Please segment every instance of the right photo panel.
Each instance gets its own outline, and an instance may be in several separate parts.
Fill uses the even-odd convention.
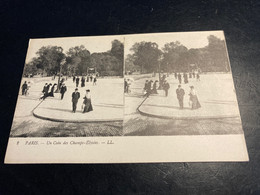
[[[125,36],[125,69],[124,90],[125,98],[124,121],[123,131],[124,136],[144,136],[207,135],[226,135],[243,134],[242,125],[229,61],[225,39],[223,31],[206,31],[202,32],[164,33],[131,35]]]

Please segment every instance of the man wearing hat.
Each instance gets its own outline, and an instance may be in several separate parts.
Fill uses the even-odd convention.
[[[71,112],[75,113],[76,111],[78,100],[80,97],[80,93],[78,92],[78,88],[76,88],[74,92],[72,94],[72,103],[73,111]]]
[[[177,98],[179,102],[180,109],[183,109],[183,101],[185,93],[184,89],[181,88],[181,85],[178,85],[178,88],[176,90]]]

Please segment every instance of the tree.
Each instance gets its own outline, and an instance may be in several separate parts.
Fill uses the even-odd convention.
[[[88,73],[87,72],[87,68],[91,66],[90,63],[90,52],[82,45],[80,46],[71,47],[67,53],[66,66],[70,71],[73,71],[73,74],[80,74],[80,75]]]
[[[185,71],[183,70],[187,69],[187,63],[186,58],[188,55],[188,49],[184,46],[178,41],[174,42],[166,43],[163,48],[162,47],[163,52],[162,69],[167,72],[180,71]]]
[[[133,52],[133,57],[134,61],[133,62],[135,65],[140,67],[141,71],[141,73],[148,73],[155,72],[159,69],[158,68],[159,59],[162,53],[160,49],[158,48],[158,44],[157,44],[153,42],[137,42],[139,43],[135,43],[130,50]]]
[[[64,50],[60,47],[56,46],[43,46],[45,47],[41,47],[36,53],[37,57],[32,60],[32,63],[36,64],[36,67],[42,69],[49,75],[50,75],[59,71],[61,61],[65,58],[65,54],[61,51]]]

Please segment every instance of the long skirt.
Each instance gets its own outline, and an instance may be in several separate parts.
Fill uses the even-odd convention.
[[[191,95],[190,98],[190,100],[192,104],[192,109],[197,109],[201,107],[201,105],[198,99],[197,95]]]
[[[91,104],[91,99],[86,98],[83,103],[84,108],[83,109],[83,113],[93,111],[92,102]]]

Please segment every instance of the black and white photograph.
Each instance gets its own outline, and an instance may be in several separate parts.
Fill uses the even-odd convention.
[[[60,38],[38,39],[31,39],[29,44],[28,51],[23,74],[11,131],[10,137],[79,137],[102,136],[113,136],[122,134],[123,108],[123,55],[124,51],[123,40],[120,36],[102,36],[100,37],[80,37]]]
[[[223,31],[205,31],[199,32],[141,34],[95,37],[74,37],[68,38],[34,39],[30,41],[7,150],[6,162],[15,163],[121,163],[158,162],[193,162],[216,161],[247,161],[248,157],[228,55]],[[39,154],[36,159],[34,154]]]
[[[232,75],[230,67],[225,39],[223,31],[205,31],[203,32],[167,33],[157,34],[150,34],[126,37],[125,42],[125,105],[124,130],[124,135],[133,136],[187,135],[212,135],[235,134],[243,134],[241,122]]]

